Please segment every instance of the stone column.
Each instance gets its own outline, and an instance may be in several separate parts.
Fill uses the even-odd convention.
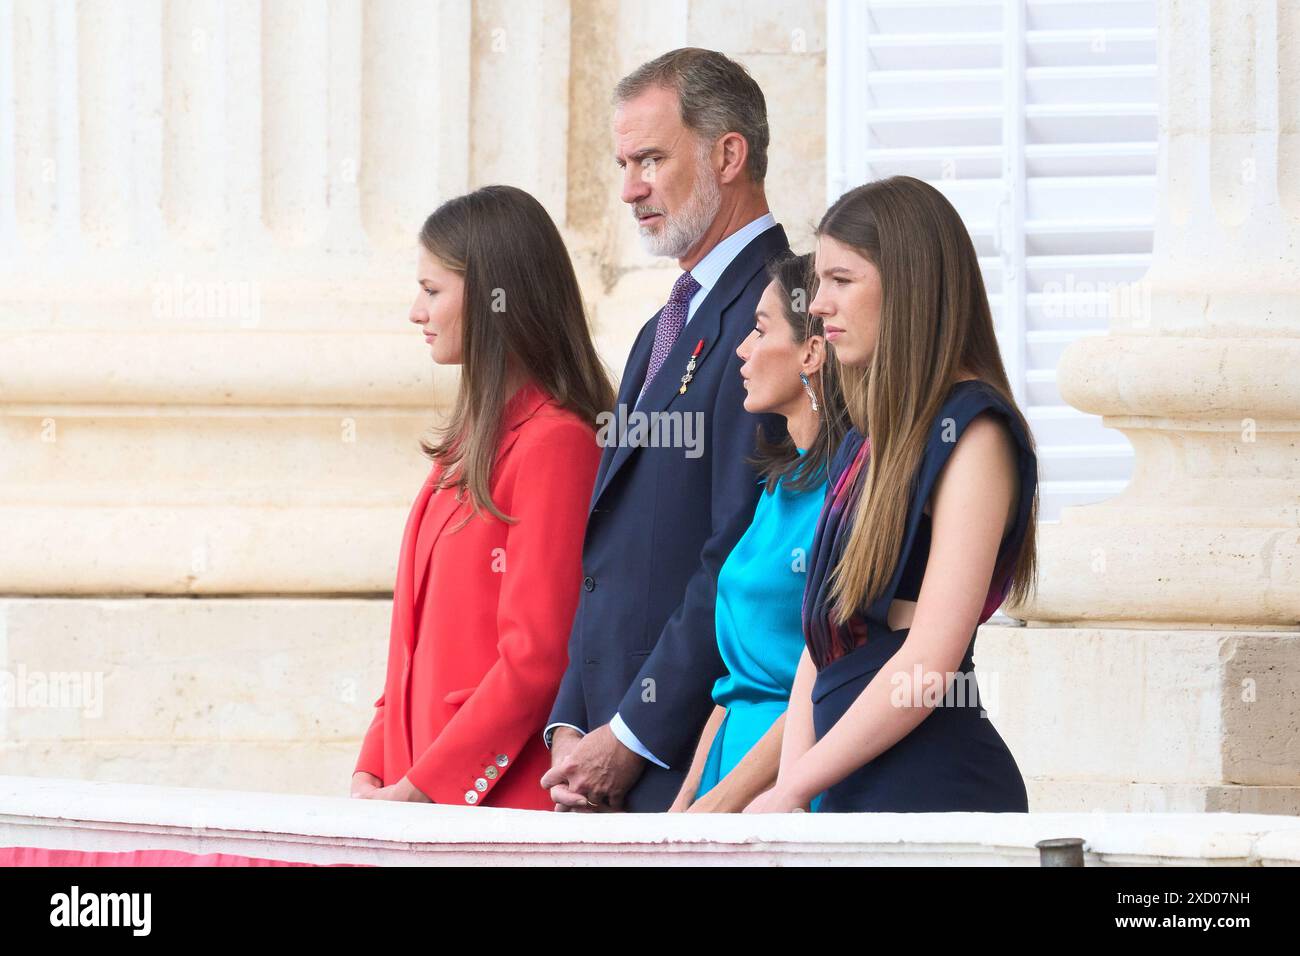
[[[415,234],[424,214],[467,185],[470,20],[462,4],[432,0],[212,2],[46,4],[19,0],[0,35],[0,61],[13,64],[13,108],[0,106],[15,149],[0,232],[5,264],[0,270],[0,483],[0,591],[23,594],[117,594],[373,593],[391,589],[396,541],[425,466],[413,449],[437,402],[455,389],[455,375],[434,370],[406,318],[414,287]]]
[[[1159,22],[1160,94],[1159,211],[1152,268],[1138,286],[1117,293],[1109,335],[1075,342],[1062,357],[1057,376],[1064,399],[1125,433],[1136,451],[1132,483],[1112,501],[1066,509],[1060,523],[1041,527],[1039,591],[1034,601],[1010,612],[1031,625],[1023,632],[987,627],[987,649],[1001,671],[1004,700],[999,719],[1038,790],[1036,808],[1300,811],[1300,430],[1300,9],[1274,0],[1228,3],[1163,0]]]

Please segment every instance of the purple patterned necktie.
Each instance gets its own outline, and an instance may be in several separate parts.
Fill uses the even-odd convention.
[[[691,299],[701,286],[689,272],[683,272],[674,285],[667,302],[659,314],[651,356],[644,385],[638,398],[638,403],[660,370],[686,322]]]

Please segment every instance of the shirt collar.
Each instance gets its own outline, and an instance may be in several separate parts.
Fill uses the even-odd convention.
[[[769,212],[752,221],[727,237],[716,245],[689,271],[706,297],[726,269],[741,251],[759,234],[776,225],[776,221],[773,214]]]

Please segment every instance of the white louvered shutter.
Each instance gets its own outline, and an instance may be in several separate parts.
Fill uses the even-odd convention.
[[[1132,469],[1132,450],[1123,435],[1063,403],[1056,388],[1055,368],[1065,346],[1079,336],[1105,333],[1113,289],[1127,290],[1149,266],[1154,216],[1156,147],[1155,0],[831,0],[828,6],[828,202],[856,185],[896,173],[928,180],[948,196],[967,224],[980,257],[1005,364],[1039,446],[1042,520],[1057,520],[1062,506],[1102,500],[1122,490]]]

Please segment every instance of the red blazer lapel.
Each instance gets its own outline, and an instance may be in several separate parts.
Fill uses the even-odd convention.
[[[428,500],[421,522],[421,526],[427,526],[424,533],[417,535],[417,544],[413,554],[414,566],[412,600],[412,610],[418,603],[426,584],[432,550],[451,517],[461,509],[457,500],[457,489],[453,486],[432,494]],[[407,645],[414,645],[413,631]]]
[[[408,650],[414,646],[414,610],[427,582],[432,548],[445,529],[451,517],[461,510],[454,486],[433,495],[433,488],[442,469],[438,469],[425,486],[413,509],[402,551],[404,560],[409,554],[411,562],[409,598],[405,598],[400,606],[410,610],[410,625],[403,630]],[[518,438],[520,428],[551,396],[533,383],[528,383],[519,390],[504,410],[502,436],[494,459],[493,482],[503,459]],[[436,509],[427,515],[428,529],[421,535],[420,528],[426,521],[426,508]],[[467,499],[463,504],[467,514],[473,512]],[[401,571],[397,587],[401,586]]]
[[[394,593],[394,605],[398,615],[393,622],[405,621],[405,630],[409,635],[415,593],[414,582],[414,556],[419,530],[427,503],[433,491],[435,472],[425,482],[412,505],[405,528],[400,549]]]

